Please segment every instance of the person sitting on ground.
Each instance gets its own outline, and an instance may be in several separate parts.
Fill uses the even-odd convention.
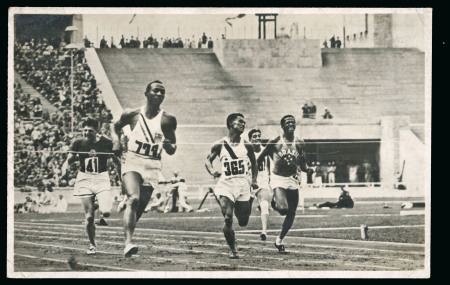
[[[332,119],[333,117],[330,112],[327,108],[328,107],[325,107],[324,112],[323,118],[326,119]]]
[[[318,208],[328,207],[331,208],[353,208],[354,206],[354,202],[350,195],[348,191],[344,190],[344,189],[343,185],[341,188],[342,192],[337,202],[326,202],[318,205],[316,204],[313,205],[317,207]]]

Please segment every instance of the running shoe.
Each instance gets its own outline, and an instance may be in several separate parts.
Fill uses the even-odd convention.
[[[260,238],[262,241],[266,241],[267,237],[266,238],[266,234],[262,233],[260,234]]]
[[[274,243],[275,246],[278,250],[280,254],[287,254],[287,251],[286,253],[285,249],[284,245],[280,244],[282,245],[276,245],[278,244]]]
[[[230,255],[229,256],[230,259],[239,259],[239,256],[237,251],[232,251]]]
[[[130,258],[131,256],[136,254],[138,251],[138,247],[136,245],[132,244],[127,244],[125,247],[124,251],[124,255],[126,258]]]
[[[94,255],[98,252],[96,252],[96,247],[91,245],[87,251],[86,252],[87,255]]]

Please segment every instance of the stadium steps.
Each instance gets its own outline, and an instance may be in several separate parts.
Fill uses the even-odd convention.
[[[179,126],[177,130],[177,138],[180,143],[176,156],[164,158],[164,173],[170,177],[173,170],[178,168],[188,179],[200,184],[214,182],[204,168],[204,162],[212,142],[226,135],[225,120],[227,115],[232,112],[243,112],[248,122],[247,129],[268,124],[278,125],[282,115],[290,113],[299,118],[303,115],[301,108],[305,102],[313,101],[317,108],[315,123],[320,123],[324,108],[328,107],[334,117],[331,123],[348,120],[355,122],[376,121],[385,116],[409,115],[412,123],[420,124],[424,122],[424,53],[414,49],[368,49],[322,50],[323,67],[298,69],[288,68],[230,68],[225,70],[220,64],[215,54],[208,50],[172,49],[136,49],[124,50],[105,49],[96,51],[123,108],[137,108],[145,102],[144,91],[148,82],[158,79],[166,84],[166,97],[162,107],[167,111],[176,115]],[[200,127],[204,125],[218,125],[214,128]],[[182,145],[195,140],[198,144]],[[308,124],[310,120],[300,120]]]
[[[35,89],[23,79],[21,77],[17,72],[14,72],[14,80],[18,81],[21,85],[24,94],[30,94],[31,99],[32,98],[39,98],[41,102],[43,110],[49,112],[50,114],[55,113],[59,110],[52,104],[43,96]]]

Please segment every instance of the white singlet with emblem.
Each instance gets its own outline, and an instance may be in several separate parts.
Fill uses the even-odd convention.
[[[164,138],[163,133],[161,129],[161,118],[164,111],[161,109],[157,116],[150,120],[145,115],[145,106],[141,106],[140,112],[138,121],[136,125],[129,135],[129,138],[127,144],[127,148],[128,152],[143,159],[161,160],[162,146],[162,142]]]
[[[142,185],[150,185],[157,190],[159,181],[165,180],[161,171],[162,168],[161,155],[163,149],[162,144],[164,137],[161,128],[161,120],[164,110],[160,110],[157,116],[151,120],[145,117],[145,106],[142,106],[140,110],[138,122],[132,131],[127,131],[126,150],[123,155],[122,168],[122,176],[128,172],[136,172],[140,174],[143,180]]]
[[[232,145],[228,137],[225,136],[220,155],[220,159],[222,167],[222,172],[221,179],[228,179],[238,177],[246,177],[248,174],[248,162],[247,149],[244,143],[244,139],[241,138],[241,140],[237,146],[232,146]],[[236,156],[234,159],[229,152],[225,147],[226,142],[231,148]]]

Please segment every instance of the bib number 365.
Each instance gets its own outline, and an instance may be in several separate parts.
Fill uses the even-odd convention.
[[[225,161],[224,163],[225,173],[224,171],[225,176],[237,175],[244,174],[245,172],[244,161],[242,160],[233,160],[231,161]]]

